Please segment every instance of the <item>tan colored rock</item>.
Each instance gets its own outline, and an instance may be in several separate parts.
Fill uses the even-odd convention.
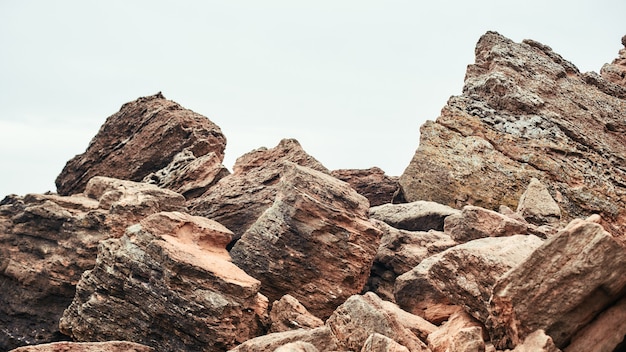
[[[561,350],[556,347],[553,342],[551,337],[545,334],[544,330],[537,330],[526,337],[523,342],[514,348],[511,352],[560,352]],[[597,349],[592,347],[591,349],[585,351],[600,351]]]
[[[495,346],[500,348],[513,347],[520,343],[530,334],[540,329],[553,338],[556,347],[563,348],[577,332],[591,321],[594,317],[622,295],[626,287],[626,247],[606,231],[597,222],[601,220],[596,216],[586,220],[576,219],[555,236],[548,239],[520,264],[498,279],[491,298],[490,315],[487,326]]]
[[[224,247],[233,233],[214,221],[181,213],[159,213],[147,217],[138,224],[129,227],[123,238],[101,241],[96,266],[83,275],[77,286],[76,296],[59,323],[61,331],[79,341],[110,340],[129,340],[145,344],[159,350],[223,351],[260,334],[262,330],[262,322],[266,319],[268,300],[259,293],[260,283],[230,262]]]
[[[443,323],[439,328],[429,335],[427,340],[429,349],[433,352],[481,352],[485,351],[485,342],[483,338],[483,328],[480,322],[475,319],[462,310],[454,313],[447,322]]]
[[[473,206],[465,206],[459,214],[452,215],[446,218],[444,224],[444,232],[450,236],[453,240],[461,243],[481,238],[490,237],[499,237],[526,234],[528,230],[528,226],[525,222],[521,222],[514,218],[506,216],[497,212],[479,207]]]
[[[277,301],[273,302],[270,314],[270,322],[271,324],[269,332],[279,332],[300,329],[310,329],[319,327],[324,325],[324,322],[320,319],[314,316],[296,299],[292,296],[287,294]]]
[[[564,352],[582,352],[589,351],[606,352],[619,351],[619,346],[624,344],[624,338],[626,335],[626,296],[601,313],[588,325],[578,332],[572,339],[568,346],[564,348]]]
[[[369,276],[370,269],[382,234],[367,218],[368,201],[345,183],[324,173],[292,163],[286,163],[286,168],[277,186],[278,193],[273,204],[244,234],[231,250],[234,263],[262,282],[262,293],[272,300],[277,300],[285,294],[290,294],[300,301],[314,315],[324,319],[351,295],[361,292]]]
[[[613,60],[612,64],[606,64],[602,67],[600,71],[600,75],[605,79],[609,81],[622,87],[626,88],[626,34],[621,40],[624,48],[620,49],[617,58]]]
[[[386,175],[384,171],[376,166],[368,169],[348,169],[332,170],[331,175],[349,184],[360,194],[366,197],[372,207],[384,204],[391,203],[395,195],[399,188],[398,177],[393,177]]]
[[[492,288],[498,278],[522,262],[537,248],[542,244],[542,240],[532,235],[516,235],[516,236],[496,238],[492,237],[475,240],[450,248],[436,255],[429,257],[412,270],[399,277],[396,282],[395,293],[396,301],[401,308],[418,315],[425,317],[425,311],[436,305],[452,304],[460,306],[480,321],[485,321],[489,315],[489,300],[492,292]]]
[[[550,194],[546,186],[542,184],[539,180],[532,178],[526,190],[521,196],[517,211],[523,218],[529,222],[539,226],[544,225],[558,225],[561,218],[561,212],[559,207]]]
[[[223,159],[226,140],[219,127],[205,117],[190,110],[185,109],[175,102],[166,99],[159,93],[153,96],[143,97],[123,105],[119,111],[109,117],[92,140],[85,152],[70,159],[56,180],[57,190],[60,195],[68,195],[83,192],[88,181],[95,176],[104,176],[138,182],[151,173],[162,169],[172,162],[173,158],[182,151],[190,151],[196,157],[200,157],[211,152],[215,153],[219,160]]]
[[[409,349],[401,345],[392,339],[386,336],[376,333],[369,336],[365,342],[360,352],[409,352]]]
[[[319,351],[313,344],[306,342],[300,341],[296,341],[298,342],[294,342],[283,345],[274,350],[274,352],[319,352]]]
[[[431,230],[443,231],[444,219],[451,215],[460,213],[459,211],[448,206],[428,201],[415,201],[410,203],[396,204],[386,204],[370,208],[370,217],[384,222],[396,228],[411,231],[427,231]]]
[[[189,202],[190,213],[194,215],[203,216],[216,220],[231,230],[235,235],[234,239],[238,240],[245,231],[260,217],[262,213],[272,205],[276,196],[278,182],[286,169],[285,162],[291,162],[326,173],[330,172],[313,157],[306,153],[296,139],[284,139],[273,149],[261,148],[250,152],[238,158],[233,168],[233,174],[226,176],[214,185],[204,194]]]
[[[9,351],[12,352],[151,352],[155,351],[153,348],[143,345],[131,342],[121,341],[108,341],[106,342],[59,342],[22,347]]]
[[[583,75],[575,67],[546,46],[531,40],[516,43],[494,32],[488,32],[480,38],[475,51],[476,57],[475,64],[468,66],[462,95],[450,98],[436,122],[427,122],[421,127],[419,148],[399,181],[407,201],[428,200],[458,208],[468,204],[496,210],[502,204],[514,209],[532,177],[539,179],[553,192],[565,221],[598,213],[613,221],[626,218],[626,188],[626,174],[623,167],[626,163],[626,149],[622,129],[626,100],[602,90],[598,84],[589,84],[589,75]]]
[[[286,331],[276,333],[272,333],[254,338],[246,341],[229,352],[246,352],[273,351],[276,349],[292,343],[303,345],[312,344],[318,351],[337,351],[338,347],[338,342],[331,329],[327,326],[323,326],[315,329],[302,329]]]

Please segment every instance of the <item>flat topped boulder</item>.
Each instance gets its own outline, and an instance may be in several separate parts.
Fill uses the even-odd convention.
[[[90,179],[95,176],[104,176],[140,182],[147,176],[164,168],[171,163],[175,156],[184,151],[190,151],[196,158],[213,152],[220,163],[223,159],[226,140],[219,127],[204,116],[187,109],[172,101],[165,99],[161,93],[155,95],[141,98],[123,105],[120,111],[109,117],[92,140],[85,152],[70,159],[56,180],[57,192],[62,195],[67,195],[82,192]]]

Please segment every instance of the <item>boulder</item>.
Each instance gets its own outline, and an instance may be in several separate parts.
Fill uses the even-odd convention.
[[[319,351],[337,351],[338,347],[338,342],[331,329],[327,325],[313,329],[301,329],[272,333],[254,338],[247,341],[234,348],[229,352],[245,352],[274,351],[280,347],[294,348],[298,345],[303,346],[313,345]]]
[[[61,331],[79,341],[129,340],[151,346],[158,350],[223,351],[262,333],[267,313],[267,299],[259,294],[260,282],[253,278],[231,263],[225,247],[232,236],[231,232],[215,221],[178,212],[166,212],[149,216],[136,225],[130,226],[121,238],[101,241],[95,268],[84,273],[77,287],[74,299],[63,315],[59,324]]]
[[[452,215],[446,218],[444,224],[444,232],[448,235],[455,241],[462,243],[481,238],[490,237],[501,237],[522,234],[526,234],[528,230],[527,223],[494,211],[475,206],[464,206],[460,213]]]
[[[285,171],[285,162],[291,162],[326,173],[330,172],[314,158],[305,152],[296,139],[283,139],[274,149],[260,148],[238,158],[233,168],[233,173],[221,179],[204,194],[189,202],[190,214],[202,216],[214,219],[233,231],[235,242],[260,217],[262,213],[272,205],[276,196],[278,182]]]
[[[399,188],[398,180],[398,176],[389,176],[381,169],[377,167],[373,167],[368,169],[348,169],[332,170],[331,175],[347,183],[359,193],[367,198],[371,206],[378,206],[384,204],[391,203],[395,195]]]
[[[277,301],[273,302],[270,314],[270,322],[271,324],[269,332],[279,332],[298,329],[310,329],[319,327],[324,325],[323,321],[309,313],[307,309],[296,299],[292,296],[287,294]]]
[[[501,348],[511,348],[522,342],[527,336],[537,330],[544,330],[559,348],[565,347],[574,335],[598,314],[622,296],[626,289],[626,247],[598,224],[599,216],[593,216],[586,220],[576,219],[556,235],[547,240],[521,263],[498,279],[494,286],[489,308],[490,316],[486,323],[495,346]]]
[[[561,217],[561,212],[559,207],[550,194],[546,186],[542,184],[539,180],[532,178],[526,190],[521,197],[516,211],[527,221],[538,226],[559,224]]]
[[[368,337],[363,346],[360,352],[409,352],[409,349],[401,345],[392,339],[386,336],[377,333],[373,333]]]
[[[624,297],[597,316],[591,323],[575,334],[568,346],[564,348],[565,352],[606,351],[620,351],[620,345],[624,345],[624,339],[626,335],[626,297]]]
[[[542,244],[542,240],[535,236],[516,235],[502,238],[489,237],[472,241],[453,247],[426,259],[415,268],[399,277],[396,282],[395,293],[396,302],[404,309],[415,314],[428,318],[426,311],[434,306],[454,304],[462,307],[469,313],[480,321],[486,321],[489,315],[489,300],[492,292],[492,288],[498,278],[523,261],[537,248]]]
[[[319,352],[319,350],[312,344],[308,342],[298,341],[296,342],[292,342],[279,347],[278,348],[273,351],[275,352]]]
[[[120,111],[110,116],[90,143],[86,151],[68,161],[56,180],[57,192],[63,196],[83,192],[88,181],[95,176],[103,176],[139,182],[151,173],[156,172],[171,164],[176,155],[184,151],[188,151],[198,158],[213,152],[219,161],[223,159],[226,140],[219,127],[205,117],[164,98],[162,93],[151,96],[143,97],[123,105]]]
[[[435,122],[427,122],[421,127],[419,148],[399,180],[400,186],[407,201],[428,200],[458,208],[468,204],[496,210],[501,204],[515,209],[520,197],[533,177],[543,182],[559,205],[564,222],[597,213],[624,226],[622,219],[626,218],[626,190],[623,186],[626,182],[626,146],[623,135],[623,113],[626,109],[626,100],[595,84],[588,83],[588,75],[581,74],[576,67],[544,45],[531,40],[516,43],[495,32],[487,32],[479,41],[475,49],[476,63],[468,66],[462,95],[451,97]]]
[[[481,323],[463,311],[461,310],[456,312],[443,324],[439,328],[429,335],[427,340],[429,349],[433,352],[481,352],[485,351],[485,342],[483,338],[483,327]]]
[[[600,75],[606,80],[622,87],[626,89],[626,35],[621,38],[622,46],[623,44],[624,48],[620,49],[617,58],[613,60],[613,62],[609,64],[608,63],[603,66],[600,71]]]
[[[553,342],[551,337],[545,334],[544,330],[537,330],[526,337],[523,342],[515,347],[511,352],[560,352],[561,350],[556,347]],[[601,351],[594,346],[588,349],[584,351]]]
[[[314,315],[324,319],[351,295],[361,292],[367,280],[382,233],[367,219],[368,201],[344,182],[324,173],[292,163],[285,163],[285,170],[276,186],[277,194],[275,201],[243,235],[231,250],[234,263],[262,282],[262,293],[272,300],[277,300],[285,294],[290,294],[300,301]]]
[[[445,218],[451,215],[460,213],[459,211],[448,206],[428,201],[415,201],[410,203],[396,204],[388,204],[372,207],[370,210],[370,217],[384,222],[396,228],[411,231],[427,231],[432,230],[443,231]]]
[[[109,341],[105,342],[60,342],[21,347],[10,351],[11,352],[91,352],[151,352],[155,351],[153,348],[143,345],[131,342],[121,341]]]

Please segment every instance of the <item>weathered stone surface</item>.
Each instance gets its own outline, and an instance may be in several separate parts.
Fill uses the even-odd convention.
[[[624,47],[620,50],[617,58],[613,60],[612,64],[606,64],[602,67],[600,71],[600,75],[605,79],[609,81],[622,87],[626,88],[626,34],[621,40]]]
[[[621,351],[618,346],[623,343],[626,335],[626,297],[624,297],[603,312],[588,325],[576,334],[572,339],[570,343],[564,350],[566,352],[573,352],[600,351],[604,352]]]
[[[480,321],[485,321],[489,315],[489,300],[492,292],[492,288],[498,278],[523,261],[537,248],[542,244],[542,240],[535,236],[516,235],[510,237],[496,238],[490,237],[472,241],[453,247],[426,259],[415,268],[399,277],[396,282],[395,293],[396,302],[404,309],[415,314],[426,317],[424,311],[436,305],[454,304],[462,307]]]
[[[349,184],[360,194],[366,197],[370,203],[370,206],[378,206],[384,204],[391,203],[395,195],[399,188],[398,180],[398,176],[389,176],[381,169],[377,167],[373,167],[368,169],[348,169],[332,170],[331,175]]]
[[[302,329],[287,331],[276,333],[272,333],[251,339],[243,343],[230,351],[233,352],[246,352],[273,351],[278,348],[293,343],[307,343],[312,345],[320,351],[337,351],[338,347],[338,342],[331,329],[327,326],[323,326],[315,329]]]
[[[483,338],[483,326],[476,320],[465,312],[461,310],[454,313],[449,320],[442,324],[439,328],[429,335],[427,341],[429,349],[433,352],[481,352],[485,351],[485,342]]]
[[[394,301],[393,288],[397,277],[409,271],[419,264],[424,259],[456,245],[457,243],[444,233],[433,230],[426,232],[400,230],[390,226],[383,222],[375,220],[374,223],[383,233],[380,244],[375,257],[368,283],[365,289],[367,291],[372,291],[376,293],[385,300]]]
[[[409,349],[401,345],[392,339],[384,335],[374,333],[369,336],[362,347],[361,352],[409,352]]]
[[[270,321],[271,325],[269,331],[272,332],[279,332],[298,329],[310,329],[319,327],[325,324],[323,321],[309,313],[307,309],[296,299],[290,295],[284,295],[280,300],[273,303],[270,313]]]
[[[312,344],[307,342],[300,341],[296,341],[298,342],[294,342],[286,344],[274,350],[274,352],[316,352],[320,351]]]
[[[277,184],[285,170],[285,162],[291,162],[326,173],[330,172],[314,158],[306,153],[295,139],[283,139],[274,149],[260,148],[238,158],[233,168],[233,174],[225,177],[218,182],[204,194],[190,202],[190,214],[204,216],[216,220],[231,230],[235,235],[234,239],[238,240],[241,236],[261,215],[268,208],[273,204],[277,191]]]
[[[365,284],[382,234],[367,218],[368,201],[345,183],[324,173],[292,163],[285,163],[286,168],[277,186],[278,193],[273,204],[244,234],[231,250],[234,263],[263,283],[261,290],[270,300],[277,300],[285,294],[290,294],[300,301],[315,316],[326,318],[348,297],[361,291]]]
[[[545,334],[544,330],[537,330],[526,337],[523,342],[515,347],[511,352],[560,352],[561,350],[556,347],[553,342],[551,337]],[[592,346],[590,349],[584,351],[601,351]]]
[[[444,224],[444,232],[457,242],[465,242],[480,238],[509,236],[526,233],[528,229],[526,222],[521,222],[515,219],[494,211],[475,206],[464,206],[461,213],[452,215],[446,218]]]
[[[153,348],[143,345],[131,342],[121,341],[109,341],[105,342],[60,342],[22,347],[9,351],[12,352],[154,352]]]
[[[339,341],[340,347],[348,350],[357,351],[361,350],[366,341],[371,334],[376,333],[386,336],[406,347],[411,351],[427,351],[426,345],[410,330],[403,325],[395,314],[390,314],[390,311],[384,307],[383,301],[373,293],[369,292],[364,295],[356,295],[349,298],[339,307],[327,321],[326,325],[330,327],[336,337]]]
[[[502,204],[514,208],[532,177],[542,180],[560,206],[564,221],[598,212],[608,219],[616,220],[626,218],[626,186],[626,145],[622,128],[626,100],[606,93],[595,85],[587,84],[587,77],[548,47],[532,40],[516,43],[494,32],[487,32],[479,41],[476,48],[476,63],[468,67],[462,96],[451,97],[436,122],[428,122],[421,127],[419,148],[399,181],[407,201],[428,200],[459,208],[468,204],[495,210]]]
[[[110,116],[90,143],[85,152],[70,159],[56,180],[58,194],[65,195],[83,192],[88,181],[95,176],[105,176],[138,182],[151,173],[162,169],[172,162],[173,158],[182,151],[190,151],[196,157],[200,157],[211,152],[215,153],[219,160],[223,159],[226,140],[219,127],[205,117],[190,110],[185,109],[175,102],[166,99],[159,93],[153,96],[143,97],[123,105],[120,111]]]
[[[554,225],[559,223],[561,218],[561,212],[559,207],[550,194],[547,188],[539,180],[532,178],[526,190],[522,195],[518,204],[517,211],[525,220],[538,226],[545,225]]]
[[[556,346],[562,348],[567,344],[577,331],[587,324],[600,312],[625,293],[626,285],[626,248],[596,222],[600,220],[595,216],[587,220],[576,219],[555,236],[548,239],[523,262],[501,277],[494,287],[491,299],[490,315],[487,325],[496,347],[513,347],[523,341],[526,336],[535,331],[541,329],[551,336]]]
[[[223,351],[261,333],[268,303],[266,298],[259,294],[260,282],[248,275],[230,262],[225,247],[233,234],[220,224],[205,218],[175,212],[155,214],[128,228],[124,236],[118,239],[110,239],[101,242],[95,267],[83,275],[77,286],[75,298],[60,320],[60,330],[78,341],[128,340],[142,343],[160,350]]]
[[[432,230],[443,231],[444,219],[451,215],[460,213],[459,211],[448,206],[428,201],[415,201],[410,203],[396,204],[387,204],[370,208],[370,217],[384,222],[399,229],[414,231],[425,231]]]

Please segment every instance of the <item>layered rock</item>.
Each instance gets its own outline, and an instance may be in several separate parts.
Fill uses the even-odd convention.
[[[360,194],[366,197],[369,201],[371,206],[378,206],[384,204],[391,203],[399,188],[398,179],[400,178],[386,175],[384,171],[376,166],[368,169],[348,169],[332,170],[331,175],[349,184]]]
[[[488,325],[495,347],[513,347],[523,341],[528,335],[537,330],[543,330],[553,339],[556,346],[561,348],[567,345],[573,336],[599,313],[626,293],[626,247],[598,224],[599,216],[594,216],[587,220],[576,219],[554,237],[550,238],[520,264],[501,277],[494,286],[490,304]]]
[[[564,220],[600,213],[608,219],[616,220],[625,218],[626,186],[626,145],[623,138],[623,113],[626,109],[626,101],[601,87],[613,84],[598,76],[593,80],[546,46],[531,40],[516,43],[494,32],[488,32],[479,41],[476,48],[476,62],[468,67],[463,94],[450,98],[436,122],[427,122],[421,128],[419,149],[399,181],[407,201],[429,200],[459,208],[468,204],[496,210],[501,204],[515,209],[519,198],[533,177],[543,182],[560,206]]]
[[[314,316],[296,299],[292,296],[287,294],[277,301],[273,302],[270,314],[270,332],[279,332],[300,329],[313,329],[321,326],[325,323],[320,319]]]
[[[622,37],[621,42],[624,47],[619,52],[618,58],[614,59],[612,63],[604,65],[600,71],[600,75],[605,79],[622,87],[626,88],[626,35]]]
[[[70,160],[56,179],[57,190],[60,195],[67,195],[83,192],[88,181],[95,176],[104,176],[139,182],[149,175],[167,167],[174,162],[174,158],[182,152],[191,153],[196,159],[211,153],[216,154],[211,161],[215,168],[220,168],[223,159],[226,140],[219,127],[203,116],[185,108],[174,102],[166,99],[159,93],[153,96],[143,97],[123,105],[120,111],[110,116],[90,143],[86,151]],[[194,177],[187,176],[186,181],[192,181]],[[199,173],[198,176],[204,177],[207,173]],[[209,167],[205,161],[205,168]]]
[[[11,352],[91,352],[154,352],[153,348],[143,345],[135,343],[123,341],[108,341],[106,342],[90,342],[86,343],[72,342],[60,342],[30,346],[21,347],[10,351]]]
[[[96,264],[92,270],[85,272],[77,286],[75,298],[60,320],[60,330],[78,341],[128,340],[151,346],[158,350],[223,351],[260,334],[268,305],[267,299],[259,294],[260,282],[233,265],[225,248],[233,234],[220,224],[211,220],[178,212],[166,212],[149,216],[136,225],[130,226],[121,238],[101,241]]]
[[[231,230],[235,235],[234,239],[237,240],[257,219],[268,208],[273,204],[277,191],[277,184],[285,170],[285,162],[291,162],[323,172],[328,173],[327,169],[314,158],[306,153],[295,139],[283,139],[274,149],[260,148],[238,158],[233,168],[233,173],[217,182],[210,190],[190,203],[190,211],[193,215],[204,216],[216,220]]]
[[[455,209],[438,203],[426,201],[415,201],[415,202],[399,204],[388,204],[372,207],[369,212],[371,218],[382,221],[396,228],[411,231],[423,231],[434,230],[443,231],[445,218],[451,215],[460,213]]]
[[[366,217],[369,206],[367,199],[357,193],[347,184],[324,173],[292,163],[284,163],[285,170],[276,186],[277,194],[273,203],[243,235],[231,250],[234,263],[263,283],[262,292],[271,300],[277,300],[285,294],[293,295],[317,317],[326,318],[348,297],[361,291],[367,280],[372,262],[382,234]]]

